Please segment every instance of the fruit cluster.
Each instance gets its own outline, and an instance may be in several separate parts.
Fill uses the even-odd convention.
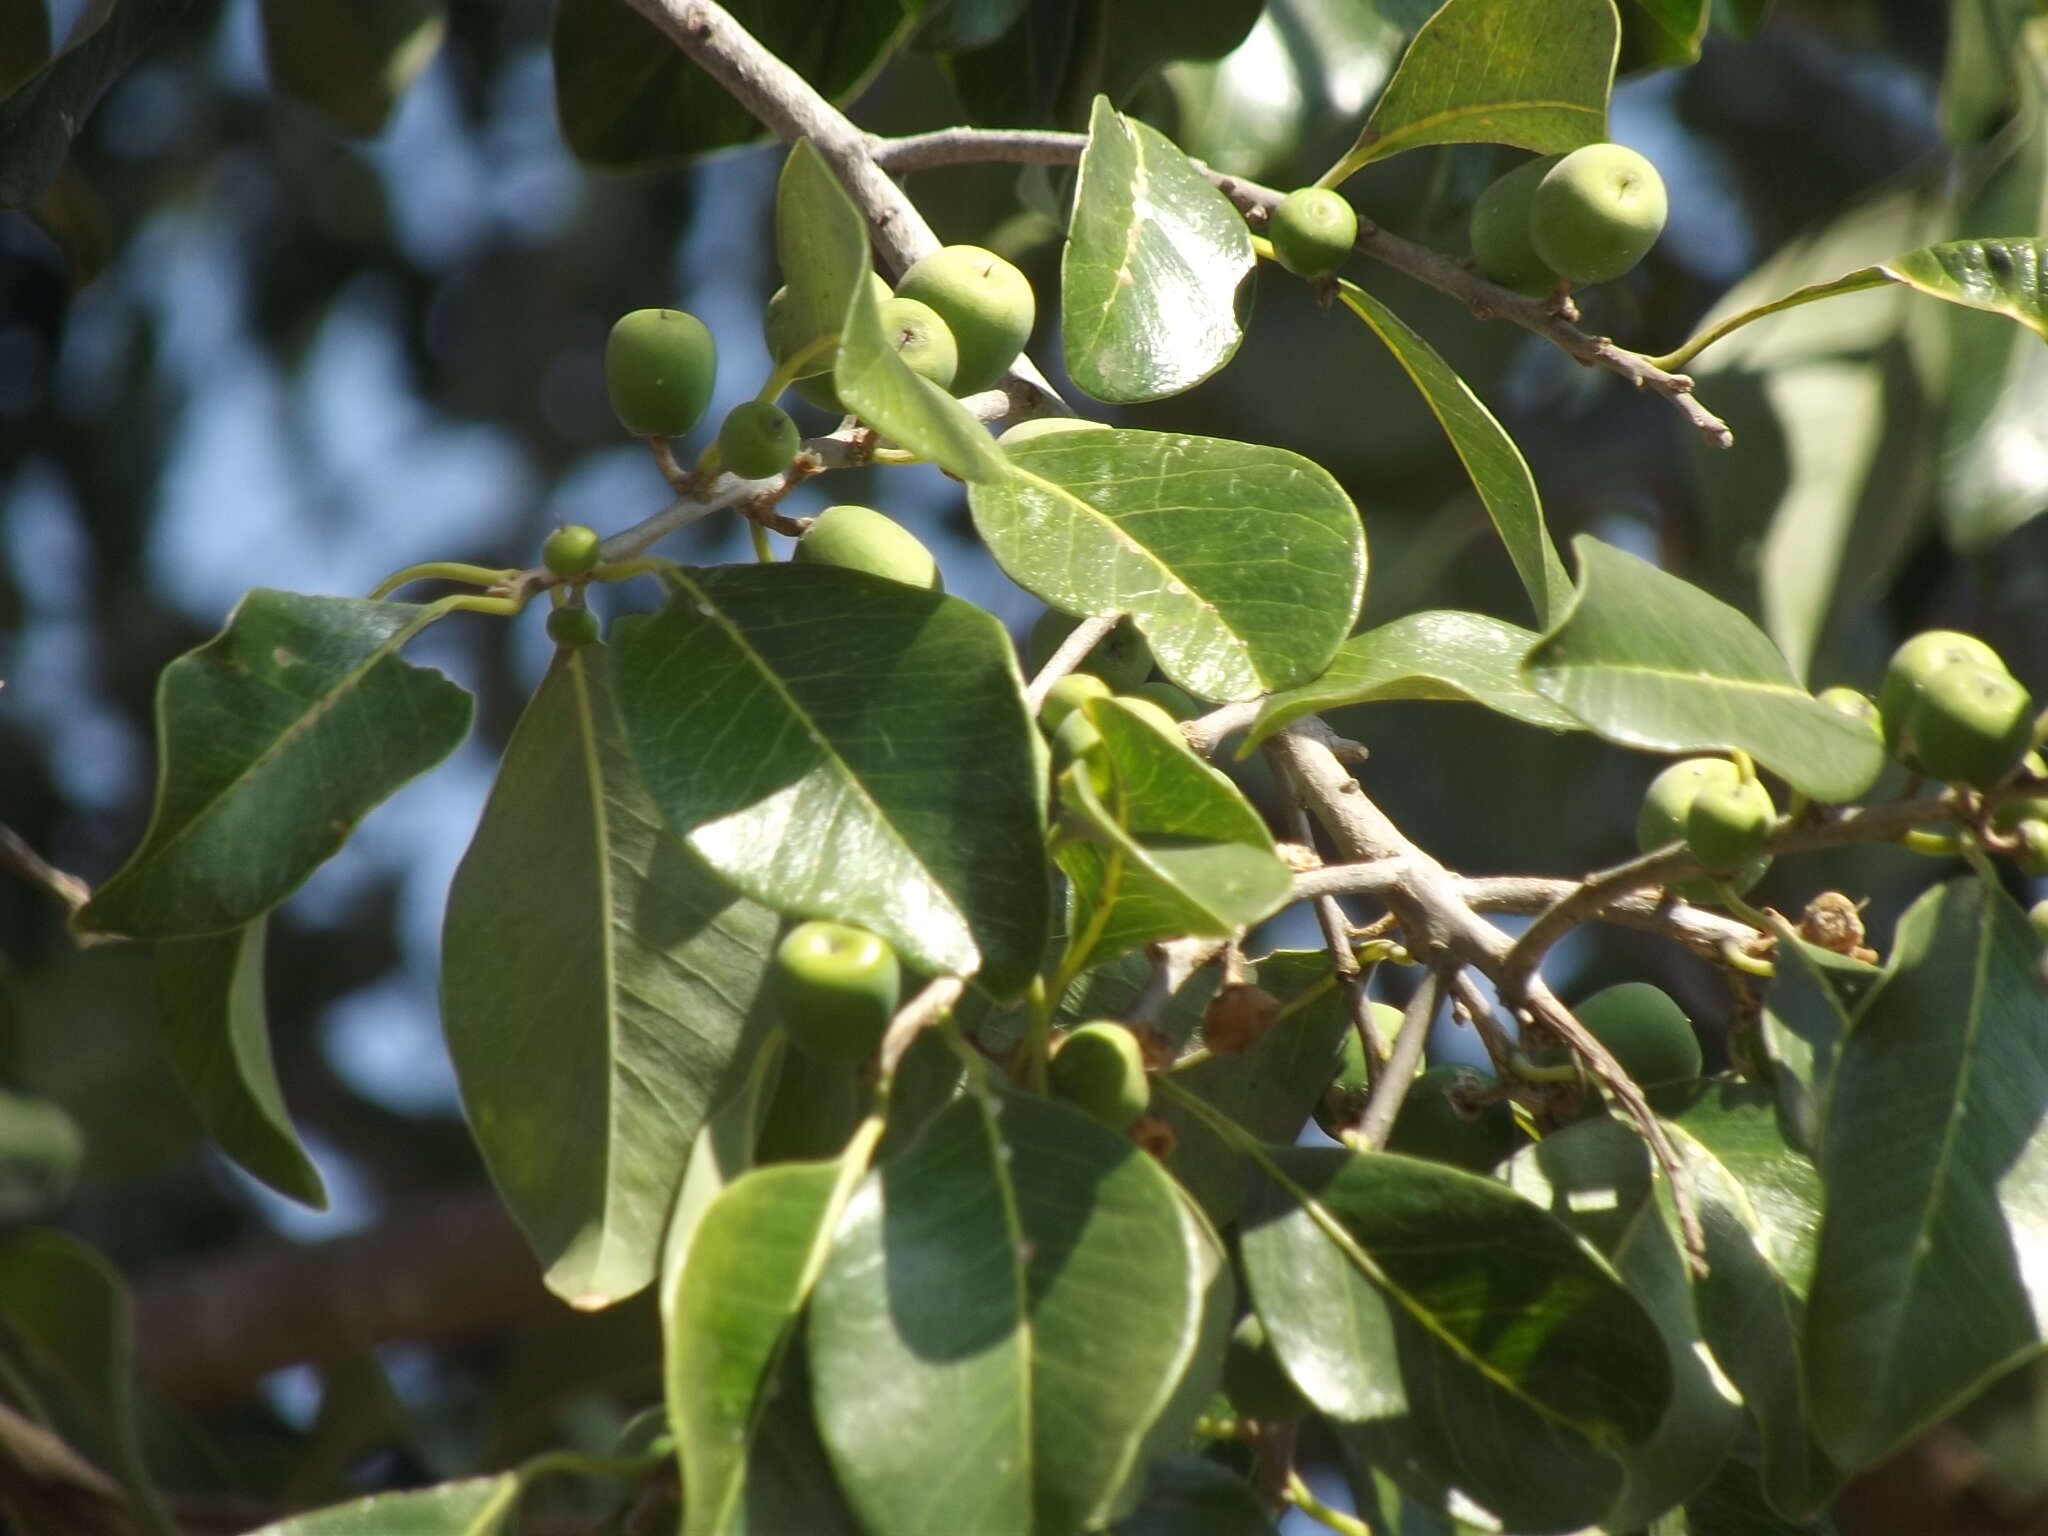
[[[1566,154],[1529,160],[1496,180],[1478,199],[1471,214],[1470,235],[1474,262],[1484,275],[1505,287],[1534,297],[1548,294],[1561,283],[1592,284],[1616,279],[1637,266],[1664,228],[1668,210],[1667,194],[1657,170],[1642,154],[1617,144],[1596,142]]]

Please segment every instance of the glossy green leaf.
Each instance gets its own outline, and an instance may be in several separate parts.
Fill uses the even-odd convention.
[[[251,1536],[496,1536],[511,1529],[509,1522],[516,1509],[520,1490],[519,1478],[509,1473],[493,1477],[469,1479],[419,1491],[381,1494],[298,1516],[262,1527]]]
[[[1680,66],[1697,61],[1710,18],[1713,0],[1621,0],[1620,13],[1622,25],[1619,67],[1622,72]]]
[[[832,566],[780,564],[680,571],[670,577],[676,594],[660,614],[616,625],[618,701],[626,732],[656,805],[714,870],[745,893],[784,914],[833,918],[879,933],[917,970],[978,977],[998,996],[1020,990],[1041,960],[1050,921],[1050,880],[1043,839],[1045,748],[1024,707],[1013,647],[996,619],[960,599]]]
[[[328,1200],[321,1176],[301,1143],[284,1102],[271,1052],[264,992],[264,954],[268,920],[259,917],[240,929],[202,938],[167,941],[159,945],[153,970],[157,1012],[165,1053],[187,1097],[225,1154],[276,1191],[323,1210]]]
[[[738,100],[701,73],[668,36],[622,0],[556,0],[551,43],[557,111],[564,139],[582,160],[610,167],[645,167],[752,141],[763,136],[763,127]],[[795,7],[778,0],[730,0],[724,8],[743,29],[829,99],[842,100],[858,92],[906,32],[905,9],[897,0],[812,0]]]
[[[1701,590],[1632,556],[1583,534],[1573,542],[1580,569],[1579,590],[1562,619],[1527,656],[1524,673],[1533,689],[1583,720],[1596,733],[1619,744],[1666,752],[1745,750],[1800,791],[1822,801],[1847,800],[1862,792],[1876,774],[1883,749],[1862,725],[1820,703],[1801,687],[1781,653],[1745,616]]]
[[[263,0],[262,13],[266,65],[273,85],[280,92],[319,109],[350,135],[373,135],[382,130],[398,98],[433,57],[447,28],[441,0]]]
[[[775,240],[778,262],[784,280],[783,311],[788,336],[798,345],[840,333],[855,291],[869,285],[870,249],[865,220],[816,145],[805,137],[792,146],[776,182]],[[828,354],[818,357],[809,372],[828,372],[834,359]]]
[[[1423,145],[1467,142],[1504,143],[1544,153],[1563,152],[1607,138],[1607,104],[1616,62],[1620,28],[1613,0],[1558,0],[1537,8],[1522,0],[1448,0],[1415,37],[1352,149],[1320,182],[1334,186],[1371,161]]]
[[[1780,1112],[1780,1125],[1788,1140],[1809,1155],[1819,1148],[1828,1086],[1841,1045],[1860,1000],[1882,974],[1875,965],[1812,946],[1788,931],[1779,932],[1777,975],[1766,996],[1759,1038]]]
[[[1541,636],[1488,616],[1449,610],[1434,610],[1412,614],[1347,639],[1321,678],[1269,698],[1246,736],[1247,750],[1303,716],[1355,704],[1409,700],[1433,700],[1475,703],[1528,724],[1554,730],[1580,730],[1579,720],[1529,688],[1521,672],[1522,659]]]
[[[1822,1507],[1840,1487],[1843,1478],[1813,1436],[1799,1363],[1805,1290],[1810,1279],[1822,1204],[1818,1176],[1809,1162],[1785,1145],[1769,1088],[1724,1077],[1707,1081],[1668,1131],[1681,1157],[1705,1237],[1708,1269],[1694,1284],[1701,1328],[1717,1360],[1739,1390],[1758,1431],[1761,1487],[1774,1507],[1801,1519]]]
[[[1273,1026],[1248,1052],[1212,1056],[1173,1073],[1174,1080],[1263,1142],[1287,1145],[1296,1139],[1335,1073],[1340,1045],[1351,1027],[1347,995],[1335,978],[1327,951],[1282,951],[1258,960],[1253,980],[1282,1004]],[[1235,1220],[1246,1194],[1249,1172],[1244,1156],[1172,1099],[1159,1096],[1154,1105],[1176,1135],[1166,1167],[1218,1225]]]
[[[144,842],[73,920],[79,931],[156,938],[198,936],[237,928],[283,901],[344,842],[358,820],[401,785],[449,755],[468,731],[473,700],[440,673],[401,662],[398,649],[437,614],[430,607],[255,589],[243,598],[220,635],[164,668],[156,698],[159,769],[156,803]]]
[[[1196,1456],[1180,1455],[1154,1462],[1148,1472],[1139,1506],[1111,1528],[1112,1536],[1272,1536],[1276,1529],[1257,1491],[1247,1481],[1213,1462]]]
[[[0,1222],[16,1225],[57,1206],[69,1192],[85,1154],[85,1141],[74,1118],[56,1102],[0,1090]]]
[[[1099,799],[1082,766],[1061,776],[1062,805],[1087,834],[1063,839],[1057,856],[1073,887],[1068,966],[1075,970],[1103,962],[1156,939],[1178,936],[1232,937],[1281,908],[1291,897],[1292,876],[1279,859],[1264,820],[1229,779],[1114,699],[1104,697],[1083,706],[1104,739],[1099,751],[1114,778],[1110,790]]]
[[[1836,1068],[1819,1163],[1827,1197],[1807,1314],[1804,1359],[1816,1433],[1841,1464],[1858,1468],[1881,1458],[1950,1413],[1982,1386],[2040,1347],[2048,1314],[2048,1044],[2041,1027],[2048,1000],[2037,972],[2038,944],[2021,909],[1997,887],[1969,878],[1924,893],[1899,921],[1885,979],[1864,1004]]]
[[[1310,681],[1322,673],[1352,626],[1363,596],[1367,552],[1358,513],[1334,479],[1313,462],[1282,449],[1201,437],[1116,429],[1042,436],[1007,450],[1015,471],[1008,479],[968,487],[976,529],[1007,574],[1054,607],[1076,615],[1130,614],[1165,675],[1201,698],[1245,699]]]
[[[12,1235],[0,1248],[0,1320],[9,1341],[39,1370],[41,1379],[59,1389],[89,1442],[80,1448],[114,1472],[130,1499],[137,1524],[158,1536],[172,1536],[175,1529],[151,1479],[144,1456],[133,1399],[134,1335],[130,1297],[120,1276],[102,1256],[69,1234],[51,1229],[32,1229]]]
[[[1121,116],[1098,96],[1081,164],[1061,276],[1061,326],[1066,367],[1079,388],[1099,400],[1121,402],[1154,400],[1190,389],[1228,362],[1242,339],[1236,291],[1255,265],[1249,231],[1231,202],[1168,139],[1142,122]]]
[[[442,1004],[445,1031],[471,1127],[500,1193],[541,1257],[550,1288],[579,1307],[603,1306],[651,1282],[683,1166],[706,1109],[737,1091],[758,1029],[750,1025],[779,924],[775,914],[740,897],[667,831],[627,747],[614,699],[609,646],[560,649],[508,744],[491,798],[451,887],[443,937]]]
[[[841,1161],[786,1163],[751,1170],[711,1201],[683,1248],[673,1249],[663,1284],[666,1395],[687,1496],[683,1536],[709,1536],[744,1529],[749,1457],[776,1373],[792,1341],[797,1319],[825,1261],[837,1221],[865,1165],[871,1141],[863,1140]]]
[[[31,206],[60,171],[74,136],[80,131],[107,90],[181,21],[189,0],[88,0],[57,56],[15,81],[12,95],[0,90],[0,210]],[[17,57],[18,69],[32,50]]]
[[[1651,1439],[1620,1454],[1625,1471],[1623,1488],[1601,1524],[1620,1532],[1641,1526],[1704,1488],[1732,1449],[1742,1421],[1740,1398],[1705,1347],[1684,1260],[1671,1221],[1661,1207],[1648,1147],[1632,1126],[1602,1115],[1572,1125],[1517,1153],[1506,1167],[1507,1183],[1588,1241],[1607,1258],[1659,1328],[1666,1347],[1673,1390],[1664,1418]]]
[[[1605,1264],[1550,1215],[1490,1179],[1397,1155],[1271,1147],[1242,1224],[1245,1270],[1258,1311],[1290,1375],[1317,1407],[1333,1418],[1349,1455],[1383,1468],[1418,1500],[1436,1509],[1483,1510],[1512,1530],[1532,1533],[1574,1531],[1596,1520],[1621,1491],[1621,1466],[1604,1450],[1647,1441],[1661,1422],[1672,1391],[1666,1348],[1654,1322]]]
[[[866,1527],[900,1536],[1051,1536],[1115,1518],[1137,1494],[1149,1434],[1174,1400],[1201,1341],[1209,1254],[1173,1185],[1146,1154],[1078,1111],[1047,1100],[965,1097],[936,1115],[913,1145],[875,1172],[854,1196],[813,1299],[808,1336],[820,1428],[841,1482]]]
[[[1342,279],[1337,290],[1344,304],[1362,319],[1408,373],[1442,427],[1470,477],[1525,587],[1539,626],[1553,622],[1570,599],[1571,583],[1546,527],[1535,481],[1513,440],[1459,374],[1422,337],[1370,293]]]

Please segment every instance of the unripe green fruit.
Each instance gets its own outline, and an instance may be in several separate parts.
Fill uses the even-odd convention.
[[[784,287],[778,289],[768,302],[763,314],[763,337],[771,357],[778,365],[826,334],[798,334],[798,324],[788,304],[788,289]],[[829,374],[835,362],[831,349],[824,349],[806,368],[805,377]],[[889,286],[877,273],[869,272],[866,277],[878,305],[892,296]]]
[[[945,321],[933,308],[914,299],[894,297],[881,304],[881,321],[886,338],[903,362],[918,374],[943,389],[951,389],[958,370],[957,342]]]
[[[1067,432],[1109,430],[1109,424],[1078,417],[1048,416],[1035,418],[1011,426],[999,435],[997,441],[1000,446],[1015,447],[1038,438]]]
[[[1732,761],[1720,758],[1703,757],[1682,760],[1664,769],[1650,784],[1638,817],[1637,838],[1640,850],[1647,853],[1685,838],[1690,807],[1701,790],[1711,784],[1729,788],[1740,782],[1741,774]],[[1753,887],[1769,867],[1770,858],[1761,856],[1742,865],[1726,882],[1740,894]],[[1676,895],[1696,903],[1710,903],[1719,898],[1714,880],[1680,881],[1671,888]]]
[[[1141,1046],[1133,1031],[1114,1021],[1095,1021],[1075,1028],[1058,1043],[1048,1068],[1053,1095],[1072,1103],[1114,1130],[1122,1131],[1144,1112],[1150,1099]]]
[[[598,643],[601,638],[601,625],[596,615],[586,608],[574,606],[561,606],[550,610],[546,622],[547,633],[557,646],[571,649]]]
[[[1184,690],[1169,682],[1161,680],[1142,683],[1130,690],[1130,697],[1147,699],[1158,706],[1179,723],[1198,718],[1205,712],[1203,706]]]
[[[975,245],[950,245],[928,254],[912,264],[895,287],[897,296],[926,304],[944,320],[957,344],[958,364],[951,388],[966,395],[996,386],[1027,343],[1036,319],[1035,297],[1028,279],[1016,266],[991,251]]]
[[[2028,920],[2037,936],[2048,945],[2048,900],[2044,900],[2031,907],[2028,913]]]
[[[1075,708],[1066,714],[1052,733],[1050,744],[1055,774],[1062,773],[1079,763],[1085,767],[1090,785],[1098,796],[1108,793],[1114,779],[1103,749],[1104,743],[1099,729],[1088,717],[1085,709]]]
[[[1289,1377],[1272,1346],[1260,1318],[1254,1312],[1241,1319],[1229,1336],[1221,1372],[1222,1388],[1233,1409],[1242,1417],[1263,1422],[1283,1422],[1299,1418],[1311,1411],[1311,1405]]]
[[[543,543],[542,560],[547,569],[559,578],[570,580],[585,575],[600,562],[602,540],[593,529],[582,525],[567,525],[555,528]]]
[[[702,416],[710,400],[716,372],[716,342],[707,328],[693,314],[669,309],[639,309],[620,318],[611,329],[605,352],[605,372],[610,401],[626,431],[643,437],[675,437],[688,432]]]
[[[1115,692],[1135,689],[1152,670],[1152,656],[1141,634],[1125,619],[1089,652],[1076,669],[1102,678]],[[1034,674],[1041,670],[1081,620],[1054,609],[1048,609],[1034,625],[1026,646],[1029,673]]]
[[[1483,192],[1473,207],[1469,228],[1472,253],[1476,266],[1488,279],[1528,296],[1543,296],[1556,287],[1557,276],[1536,251],[1531,235],[1531,207],[1538,185],[1559,157],[1551,156],[1530,160],[1499,177]]]
[[[1564,156],[1543,175],[1530,200],[1530,236],[1535,252],[1550,269],[1580,285],[1608,281],[1631,271],[1654,244],[1666,221],[1668,206],[1664,183],[1653,165],[1640,154],[1616,143],[1587,145]]]
[[[1573,1010],[1584,1027],[1609,1050],[1655,1105],[1681,1098],[1700,1076],[1703,1064],[1702,1049],[1687,1017],[1675,1000],[1649,983],[1631,982],[1609,987],[1578,1004]]]
[[[769,401],[751,400],[732,408],[721,425],[718,436],[719,455],[725,469],[744,479],[762,479],[781,474],[790,464],[801,444],[795,423],[781,407]]]
[[[1387,1151],[1436,1161],[1478,1172],[1489,1172],[1514,1151],[1520,1136],[1511,1110],[1504,1100],[1489,1102],[1470,1113],[1449,1095],[1454,1088],[1479,1089],[1490,1086],[1493,1079],[1475,1069],[1456,1065],[1441,1065],[1427,1069],[1411,1085],[1386,1142]]]
[[[793,556],[795,562],[823,564],[862,571],[911,586],[942,590],[941,576],[931,552],[910,532],[880,512],[858,505],[837,505],[820,514],[797,542]]]
[[[2013,857],[2022,871],[2032,878],[2048,877],[2048,820],[2028,819],[2019,823],[2014,831],[2021,845]]]
[[[1883,724],[1876,704],[1867,695],[1846,686],[1836,686],[1824,690],[1816,696],[1817,701],[1834,711],[1858,722],[1868,733],[1871,741],[1883,743]],[[1867,779],[1852,791],[1840,797],[1845,801],[1859,798],[1875,784],[1884,770],[1881,758],[1873,766]]]
[[[1973,636],[1953,630],[1937,629],[1915,634],[1900,645],[1890,658],[1877,700],[1886,748],[1896,754],[1907,715],[1925,684],[1938,673],[1956,665],[1974,665],[2005,671],[2003,660],[1989,645]]]
[[[2026,690],[2002,669],[1964,663],[1947,667],[1928,678],[1907,710],[1899,738],[1900,757],[1920,771],[1944,782],[1989,789],[2010,774],[2032,746],[2033,703]]]
[[[1761,853],[1776,820],[1776,810],[1768,790],[1754,779],[1731,784],[1704,784],[1688,808],[1684,837],[1689,852],[1709,873],[1733,874]]]
[[[812,1055],[827,1059],[860,1060],[877,1047],[898,1005],[901,987],[900,967],[894,951],[882,938],[847,924],[813,920],[793,928],[777,947],[769,978],[784,1027],[792,1043]]]
[[[1347,1028],[1344,1033],[1335,1076],[1324,1092],[1314,1112],[1318,1126],[1333,1137],[1356,1123],[1363,1113],[1370,1090],[1370,1076],[1367,1069],[1365,1049],[1356,1029]],[[1373,1002],[1368,1005],[1380,1036],[1390,1050],[1398,1037],[1404,1021],[1403,1010],[1384,1003]],[[1417,1072],[1422,1071],[1422,1063],[1418,1061]]]
[[[1316,280],[1335,272],[1349,255],[1358,236],[1358,219],[1355,211],[1341,195],[1327,188],[1307,187],[1288,193],[1271,213],[1267,234],[1280,265],[1299,276]]]
[[[1077,672],[1064,675],[1051,685],[1040,708],[1038,717],[1041,728],[1050,733],[1057,730],[1064,721],[1090,699],[1111,697],[1112,691],[1106,683],[1091,674]]]

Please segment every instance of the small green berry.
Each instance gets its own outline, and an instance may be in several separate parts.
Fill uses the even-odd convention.
[[[2015,769],[2032,744],[2033,706],[2028,692],[2003,669],[1963,663],[1946,667],[1924,681],[1905,715],[1898,742],[1901,757],[1921,772],[1944,782],[1990,789]]]
[[[1622,276],[1638,264],[1663,230],[1668,211],[1667,193],[1658,171],[1644,156],[1619,144],[1597,143],[1570,152],[1544,173],[1530,201],[1530,239],[1536,254],[1552,270],[1578,284],[1600,283]]]
[[[628,432],[645,437],[675,437],[688,432],[698,422],[710,401],[716,370],[716,343],[710,332],[695,315],[668,309],[642,309],[627,314],[614,324],[607,342],[604,362],[608,391],[615,413]]]
[[[1076,1105],[1112,1129],[1122,1131],[1147,1109],[1150,1087],[1145,1074],[1142,1047],[1130,1029],[1115,1021],[1096,1021],[1074,1028],[1058,1042],[1049,1066],[1050,1086],[1054,1095]]]
[[[901,996],[901,972],[896,953],[886,941],[862,929],[838,922],[812,920],[793,928],[777,947],[768,980],[790,1041],[816,1058],[862,1060],[878,1046]]]
[[[882,327],[889,344],[910,369],[942,389],[950,389],[956,376],[959,362],[957,343],[950,328],[936,310],[915,299],[892,297],[880,306]]]
[[[951,385],[955,393],[971,394],[997,385],[1028,341],[1036,318],[1035,297],[1029,281],[1018,267],[993,252],[975,245],[950,245],[930,253],[910,265],[895,288],[897,296],[927,305],[944,321],[957,345],[957,369]]]
[[[1877,700],[1886,748],[1897,755],[1905,720],[1915,700],[1931,677],[1953,665],[1966,664],[2005,670],[2003,660],[1993,648],[1970,634],[1938,628],[1911,636],[1892,653]]]
[[[866,572],[912,586],[941,591],[943,585],[935,559],[921,541],[895,521],[874,509],[853,505],[837,505],[820,514],[797,542],[792,558],[795,562],[832,565]]]
[[[1497,178],[1474,204],[1469,225],[1471,248],[1475,264],[1488,279],[1532,298],[1549,293],[1559,281],[1556,274],[1537,253],[1530,234],[1530,210],[1536,188],[1559,157],[1551,156],[1530,160]]]
[[[1710,874],[1733,875],[1761,853],[1776,820],[1776,810],[1767,788],[1753,779],[1732,784],[1714,783],[1702,786],[1687,810],[1684,837],[1689,852]]]
[[[564,525],[553,530],[544,541],[541,561],[551,573],[564,580],[572,580],[587,574],[600,562],[602,539],[593,529],[582,525]]]
[[[1105,698],[1113,695],[1109,685],[1092,674],[1075,672],[1057,679],[1048,690],[1038,713],[1039,725],[1048,733],[1056,731],[1066,718],[1092,698]]]
[[[1288,193],[1271,213],[1267,234],[1280,265],[1299,276],[1313,280],[1333,274],[1348,257],[1358,237],[1358,216],[1343,196],[1328,188],[1306,187]]]
[[[721,425],[718,436],[719,455],[725,469],[744,479],[762,479],[781,474],[790,465],[801,443],[795,423],[781,407],[769,401],[751,400],[732,408]]]
[[[601,626],[597,616],[587,608],[579,606],[559,606],[549,612],[546,622],[547,634],[558,646],[568,650],[598,643],[601,638]]]

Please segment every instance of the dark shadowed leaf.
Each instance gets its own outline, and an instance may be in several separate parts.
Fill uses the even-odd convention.
[[[9,82],[0,82],[0,209],[28,207],[58,174],[72,140],[88,120],[104,93],[177,23],[190,0],[88,0],[66,44],[54,59]],[[16,57],[13,68],[19,72],[37,49],[29,48]],[[0,25],[11,19],[0,13]],[[3,87],[15,86],[10,96]]]
[[[775,914],[739,896],[668,832],[627,747],[612,694],[610,647],[561,649],[508,744],[493,793],[451,888],[443,938],[442,1017],[469,1121],[499,1190],[536,1249],[552,1289],[579,1306],[601,1306],[633,1294],[654,1278],[663,1234],[693,1137],[709,1107],[738,1090],[757,1031],[749,1028],[778,926]]]
[[[1521,671],[1522,659],[1541,636],[1489,616],[1446,610],[1411,614],[1346,640],[1325,672],[1311,683],[1272,696],[1245,737],[1247,750],[1301,717],[1346,705],[1403,700],[1437,700],[1476,703],[1520,721],[1553,730],[1581,730],[1578,719],[1529,688]]]
[[[1538,7],[1521,0],[1448,0],[1415,37],[1352,149],[1321,181],[1334,186],[1374,159],[1429,144],[1479,142],[1510,144],[1544,153],[1562,152],[1607,138],[1607,105],[1616,59],[1619,29],[1613,0],[1560,0]]]
[[[808,1335],[819,1424],[843,1486],[866,1526],[898,1536],[1047,1536],[1115,1518],[1137,1497],[1150,1435],[1176,1397],[1201,1344],[1217,1252],[1156,1162],[1079,1111],[1043,1099],[966,1097],[938,1113],[913,1145],[875,1172],[854,1196],[813,1300]]]
[[[244,597],[220,635],[165,667],[157,689],[158,785],[152,821],[141,846],[74,919],[79,930],[165,939],[223,932],[248,922],[282,901],[343,843],[360,818],[399,787],[448,755],[468,732],[473,700],[440,673],[402,662],[398,649],[438,614],[427,606],[256,590]]]
[[[1759,1034],[1780,1112],[1780,1125],[1788,1139],[1809,1156],[1819,1148],[1828,1086],[1840,1047],[1859,1002],[1882,974],[1875,965],[1812,946],[1787,930],[1779,934],[1777,974],[1767,993]]]
[[[60,1203],[69,1192],[85,1154],[85,1142],[76,1120],[59,1105],[50,1101],[0,1090],[0,1220],[14,1225],[39,1215]]]
[[[85,0],[60,41],[52,32],[51,0],[0,0],[0,102],[36,75],[54,59],[74,49],[94,35],[112,13],[119,0]]]
[[[1255,265],[1248,228],[1229,200],[1165,137],[1142,122],[1117,115],[1105,97],[1096,99],[1061,271],[1061,324],[1066,366],[1078,387],[1099,400],[1122,402],[1153,400],[1184,391],[1212,374],[1233,356],[1243,336],[1236,309],[1237,289]]]
[[[954,88],[970,120],[986,127],[1043,127],[1064,103],[1087,89],[1080,81],[1092,71],[1081,46],[1087,29],[1082,24],[1083,0],[1026,0],[1010,29],[986,45],[953,53],[946,62]]]
[[[1275,1527],[1257,1491],[1242,1478],[1211,1461],[1182,1454],[1160,1460],[1150,1466],[1139,1506],[1111,1528],[1113,1536],[1273,1536]]]
[[[1847,800],[1863,792],[1876,774],[1883,749],[1862,724],[1823,705],[1801,687],[1777,647],[1742,614],[1689,583],[1583,534],[1573,542],[1581,570],[1577,596],[1556,627],[1529,653],[1524,671],[1533,689],[1582,719],[1596,733],[1619,744],[1669,752],[1743,749],[1801,791],[1823,801]]]
[[[670,823],[717,872],[745,893],[782,913],[848,921],[885,937],[918,970],[978,977],[995,994],[1021,989],[1041,957],[1050,920],[1049,871],[1043,844],[1045,745],[1024,709],[1013,647],[994,617],[958,599],[832,566],[779,564],[680,571],[671,578],[676,594],[658,615],[617,625],[618,707],[650,791]]]
[[[1366,550],[1357,511],[1333,478],[1311,461],[1281,449],[1210,438],[1119,429],[1043,436],[1008,450],[1015,472],[1001,481],[969,486],[969,499],[977,529],[1007,574],[1054,607],[1076,615],[1129,614],[1166,675],[1203,699],[1243,699],[1310,681],[1323,672],[1354,621],[1364,590]]]
[[[438,49],[446,27],[442,0],[264,0],[262,11],[266,64],[275,89],[318,109],[351,135],[374,135],[382,130],[396,101]]]
[[[186,1095],[225,1154],[278,1192],[323,1210],[328,1202],[322,1178],[300,1141],[284,1103],[271,1052],[264,992],[264,953],[268,923],[262,917],[228,933],[159,944],[153,980],[163,1049]]]
[[[251,1536],[495,1536],[509,1529],[508,1521],[517,1509],[520,1480],[510,1473],[488,1478],[477,1478],[412,1492],[382,1494],[298,1516],[265,1526]]]
[[[1942,1419],[1989,1381],[2040,1347],[2048,1312],[2048,993],[2037,974],[2038,945],[2020,908],[1996,886],[1966,878],[1926,892],[1900,920],[1884,979],[1863,1006],[1836,1065],[1819,1162],[1827,1198],[1807,1312],[1804,1357],[1814,1427],[1826,1448],[1846,1467],[1874,1462]]]
[[[1685,65],[1697,60],[1710,18],[1711,0],[1620,0],[1622,27],[1619,67],[1623,72]]]

